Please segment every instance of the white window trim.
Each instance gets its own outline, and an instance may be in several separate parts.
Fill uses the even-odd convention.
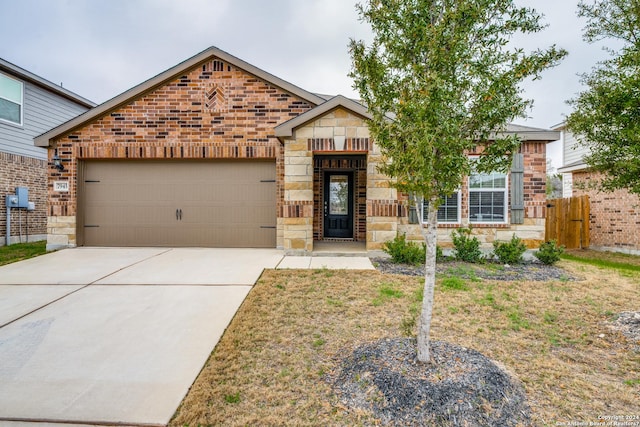
[[[25,94],[25,83],[21,80],[15,78],[4,73],[0,73],[3,76],[17,82],[21,85],[21,89],[22,93],[21,92],[20,115],[20,123],[17,123],[10,120],[4,119],[0,117],[0,122],[4,123],[18,127],[24,127],[24,116]],[[14,102],[4,97],[3,98],[0,94],[0,98],[4,99],[10,102]]]
[[[509,173],[504,173],[505,181],[505,186],[503,190],[494,188],[495,189],[481,189],[483,188],[473,189],[471,187],[471,181],[469,176],[467,187],[468,191],[468,198],[467,202],[468,208],[468,220],[471,225],[475,224],[490,225],[500,225],[509,223],[508,218],[509,192]],[[471,192],[500,192],[501,190],[504,194],[503,221],[472,221],[471,216]]]
[[[454,192],[457,194],[457,217],[456,221],[443,221],[445,222],[438,221],[438,224],[446,224],[461,225],[461,215],[462,211],[461,200],[461,193],[463,192],[459,189]],[[423,199],[420,204],[420,210],[422,214],[421,221],[423,223],[425,223],[424,219],[425,217],[425,210],[428,206],[428,202]]]

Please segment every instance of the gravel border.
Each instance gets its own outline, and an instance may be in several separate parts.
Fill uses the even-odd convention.
[[[489,359],[477,351],[444,342],[432,341],[430,348],[432,360],[428,365],[417,362],[415,339],[407,338],[381,340],[360,346],[343,360],[338,374],[332,382],[342,404],[354,411],[366,411],[380,420],[384,426],[494,426],[506,427],[531,425],[530,411],[523,388],[520,383]]]
[[[554,280],[573,281],[578,279],[559,267],[540,263],[528,262],[512,265],[505,265],[494,263],[475,264],[457,261],[445,261],[437,263],[436,268],[437,273],[457,276],[466,279],[480,279],[507,281],[511,280],[524,281],[543,281]],[[390,258],[376,257],[371,260],[376,269],[384,273],[417,276],[424,276],[424,265],[417,265],[403,264],[394,263]]]
[[[632,311],[628,311],[619,313],[617,319],[609,324],[613,329],[621,332],[625,336],[632,346],[633,351],[640,353],[640,311],[630,312]]]

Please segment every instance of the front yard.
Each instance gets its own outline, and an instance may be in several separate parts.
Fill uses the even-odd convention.
[[[39,241],[39,242],[15,244],[7,246],[0,246],[0,266],[38,256],[46,253],[46,241]]]
[[[330,384],[343,359],[362,344],[384,338],[401,337],[414,331],[413,323],[422,283],[422,278],[382,273],[323,270],[266,271],[247,298],[172,420],[171,426],[226,425],[378,425],[371,413],[346,407]],[[620,415],[640,416],[640,343],[627,338],[613,326],[618,313],[640,310],[640,271],[589,265],[564,259],[558,265],[566,271],[566,276],[548,281],[503,281],[476,278],[459,279],[457,270],[442,274],[437,285],[432,339],[461,345],[478,351],[502,365],[523,383],[531,410],[533,424],[551,426],[572,421],[597,423],[600,417]]]

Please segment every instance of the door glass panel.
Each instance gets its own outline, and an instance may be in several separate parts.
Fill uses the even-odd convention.
[[[330,175],[329,192],[329,198],[330,202],[329,213],[332,215],[348,215],[348,175]]]

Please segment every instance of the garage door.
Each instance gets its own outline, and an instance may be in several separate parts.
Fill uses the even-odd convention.
[[[276,247],[276,210],[275,163],[258,161],[92,161],[83,163],[79,200],[79,239],[85,246],[153,246],[236,247]]]

